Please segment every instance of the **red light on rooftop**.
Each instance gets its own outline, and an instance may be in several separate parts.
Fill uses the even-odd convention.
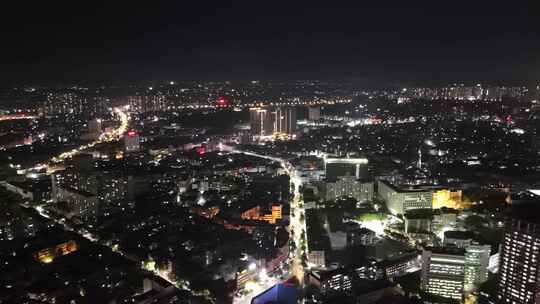
[[[205,154],[206,153],[206,149],[204,147],[200,147],[197,149],[197,153],[201,156]]]
[[[228,99],[226,97],[222,96],[220,96],[217,101],[218,106],[227,106],[229,103]]]
[[[133,131],[128,131],[127,135],[130,136],[135,136],[137,133],[136,132],[132,130]]]

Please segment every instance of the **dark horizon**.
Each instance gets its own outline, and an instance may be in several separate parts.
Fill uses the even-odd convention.
[[[147,81],[188,80],[237,80],[354,79],[373,85],[385,85],[389,83],[414,83],[437,84],[460,82],[532,82],[540,79],[540,30],[537,25],[538,13],[528,6],[515,4],[492,5],[454,3],[452,7],[440,7],[423,3],[392,8],[355,5],[328,7],[313,4],[261,5],[246,3],[225,4],[221,3],[189,4],[164,1],[140,5],[126,3],[102,4],[42,3],[23,6],[14,4],[4,11],[8,14],[1,21],[7,43],[0,51],[2,74],[0,81],[4,84],[134,83]]]

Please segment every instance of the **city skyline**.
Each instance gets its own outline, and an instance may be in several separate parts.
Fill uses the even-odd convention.
[[[43,2],[5,3],[0,20],[4,43],[0,53],[0,304],[48,304],[540,304],[540,40],[539,13],[529,5],[517,3],[404,2],[391,4],[293,2],[214,2],[150,1],[144,2]]]

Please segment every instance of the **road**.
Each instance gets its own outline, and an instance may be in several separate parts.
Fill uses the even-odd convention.
[[[102,133],[99,137],[99,139],[84,145],[82,145],[70,151],[64,152],[57,156],[52,158],[49,162],[56,163],[60,163],[67,159],[72,157],[82,152],[83,151],[93,147],[98,144],[118,140],[127,130],[129,123],[129,116],[125,113],[123,109],[117,107],[112,110],[120,119],[120,126],[109,133]]]
[[[271,160],[279,163],[289,176],[291,184],[293,187],[293,197],[290,203],[290,208],[291,212],[289,228],[288,229],[292,240],[296,245],[296,250],[291,252],[290,273],[297,278],[301,285],[303,285],[304,275],[304,268],[302,265],[302,256],[304,253],[301,249],[302,232],[306,230],[305,222],[302,218],[301,214],[305,212],[300,189],[303,183],[296,170],[287,160],[278,157],[259,154],[247,151],[237,150],[233,150],[232,153],[241,153],[255,157]],[[249,303],[250,299],[258,294],[253,291],[241,298],[236,298],[234,302],[236,304],[240,304]],[[258,292],[265,290],[273,286],[277,280],[268,280],[259,286],[256,290]]]
[[[112,111],[119,117],[120,123],[119,127],[108,133],[101,134],[98,140],[92,142],[78,147],[72,150],[63,153],[50,159],[47,163],[60,163],[67,159],[72,157],[83,151],[103,142],[110,142],[119,139],[127,130],[129,123],[129,116],[125,113],[123,108],[116,107]],[[54,218],[40,205],[33,208],[42,216],[48,219],[52,219],[57,223],[62,225],[66,230],[77,232],[83,237],[93,242],[97,242],[99,240],[88,231],[81,232],[74,229],[67,224],[66,221],[59,218]],[[39,165],[31,169],[39,169],[48,168],[48,164],[44,165]]]
[[[69,151],[66,151],[58,155],[53,157],[47,161],[43,164],[39,164],[31,168],[29,168],[25,171],[39,171],[45,169],[50,174],[51,164],[57,164],[61,163],[67,159],[71,158],[76,155],[101,143],[114,141],[119,140],[122,135],[126,132],[129,125],[129,115],[126,113],[124,108],[119,107],[115,107],[112,111],[119,117],[120,123],[119,127],[115,129],[108,133],[104,132],[99,136],[99,139],[86,144],[80,146]]]
[[[126,113],[124,108],[113,108],[114,113],[119,117],[120,123],[119,127],[108,133],[102,133],[98,140],[88,143],[70,151],[65,152],[57,156],[50,159],[49,163],[60,163],[98,144],[108,142],[119,140],[127,130],[129,125],[129,115]],[[107,242],[100,242],[99,238],[85,229],[77,230],[70,226],[65,219],[59,216],[53,216],[44,209],[43,206],[35,206],[34,209],[42,216],[48,219],[50,219],[63,226],[65,230],[76,232],[82,237],[94,243],[99,243],[108,247],[113,251],[131,260],[134,260],[123,252],[116,246]],[[171,281],[167,274],[157,269],[153,270],[154,274],[164,279],[175,286],[175,282]],[[48,165],[41,165],[41,168],[48,168]]]

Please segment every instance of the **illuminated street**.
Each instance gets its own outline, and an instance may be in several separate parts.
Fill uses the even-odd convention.
[[[301,251],[301,245],[302,239],[301,237],[302,231],[306,231],[305,222],[301,220],[301,214],[305,212],[303,205],[302,197],[300,191],[302,184],[302,179],[298,177],[296,169],[288,162],[282,158],[259,154],[247,151],[233,150],[232,153],[241,153],[274,161],[280,163],[281,167],[286,171],[290,179],[291,186],[294,186],[293,191],[293,198],[290,203],[291,216],[290,217],[290,223],[288,228],[289,234],[296,246],[296,250],[290,253],[291,261],[289,265],[290,274],[298,280],[302,286],[304,279],[304,268],[302,265],[302,255],[305,253]],[[247,294],[239,298],[235,298],[234,304],[246,304],[250,303],[251,298],[279,282],[277,278],[268,277],[269,279],[253,283]]]
[[[52,158],[51,161],[53,163],[60,163],[66,159],[71,158],[76,155],[96,145],[101,143],[114,141],[119,139],[127,130],[129,122],[129,118],[128,114],[126,114],[124,109],[116,107],[112,111],[119,117],[120,123],[119,127],[113,130],[109,133],[105,132],[101,134],[98,140],[89,143],[81,146],[70,151],[64,152],[57,156]]]

